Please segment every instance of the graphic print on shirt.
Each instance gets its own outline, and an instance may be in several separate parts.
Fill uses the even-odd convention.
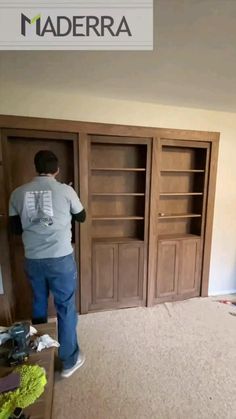
[[[49,226],[53,224],[53,215],[52,194],[52,190],[46,191],[32,191],[26,192],[25,197],[24,205],[26,210],[26,213],[28,217],[30,222],[36,224],[41,224],[45,226]]]

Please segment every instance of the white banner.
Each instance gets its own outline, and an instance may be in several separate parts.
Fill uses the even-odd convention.
[[[58,2],[53,1],[45,3],[33,1],[24,2],[16,1],[0,2],[0,50],[7,50],[153,50],[153,4],[152,0],[133,1],[121,2],[116,1],[90,2],[79,1],[75,2],[66,1]]]

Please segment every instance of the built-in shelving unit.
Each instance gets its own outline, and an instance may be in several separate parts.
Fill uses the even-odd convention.
[[[7,205],[11,191],[34,177],[34,154],[41,149],[50,149],[57,155],[60,166],[58,181],[68,184],[72,182],[86,211],[86,220],[83,224],[72,223],[72,238],[75,260],[78,264],[78,289],[76,296],[78,310],[83,314],[101,310],[153,305],[161,302],[174,301],[200,296],[207,296],[209,277],[212,225],[218,152],[219,133],[158,128],[129,126],[72,121],[64,121],[1,115],[0,167],[0,190],[1,200],[0,259],[4,293],[0,297],[0,319],[2,324],[8,325],[17,320],[30,318],[32,294],[24,272],[24,255],[21,239],[8,234]],[[52,305],[53,301],[49,298],[49,315],[55,316]],[[18,300],[13,297],[20,293],[22,297]],[[29,165],[25,164],[26,149]]]
[[[157,234],[158,238],[157,251],[155,301],[159,302],[197,296],[200,292],[200,287],[202,252],[202,245],[204,238],[205,212],[207,192],[207,184],[209,153],[209,148],[207,144],[176,141],[169,144],[165,140],[160,143],[160,154],[161,168],[159,172],[159,183],[158,214],[157,219],[158,225]]]
[[[146,188],[147,148],[145,144],[132,144],[106,143],[104,139],[104,142],[91,142],[91,172],[90,195],[91,214],[92,224],[92,238],[97,238],[109,236],[118,238],[122,237],[131,236],[139,240],[144,240],[145,199]],[[105,164],[109,161],[109,167]]]
[[[186,145],[187,147],[163,144],[161,148],[161,164],[160,177],[159,200],[159,213],[158,217],[160,234],[174,234],[178,233],[189,234],[195,234],[200,237],[202,233],[203,219],[203,205],[206,194],[206,188],[205,177],[207,168],[206,164],[207,148],[193,147]]]
[[[91,136],[91,156],[89,194],[91,225],[92,269],[92,284],[90,310],[116,307],[125,307],[134,305],[143,305],[145,301],[145,296],[147,261],[146,257],[148,240],[148,201],[150,177],[150,142],[146,139],[137,139],[128,144],[118,138]]]

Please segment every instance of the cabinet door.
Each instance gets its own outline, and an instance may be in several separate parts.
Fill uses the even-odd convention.
[[[180,248],[180,242],[172,240],[168,240],[164,241],[159,241],[158,244],[157,267],[157,271],[155,293],[155,301],[158,302],[166,301],[174,299],[177,293],[178,287],[179,268]]]
[[[129,306],[134,304],[136,305],[138,300],[141,303],[144,299],[144,262],[143,243],[130,244],[119,244],[119,261],[118,266],[119,272],[118,276],[119,290],[119,302],[126,302],[126,305]]]
[[[195,239],[182,240],[181,245],[181,253],[179,274],[178,289],[178,294],[185,297],[191,297],[200,295],[200,239],[197,238]]]
[[[113,307],[117,303],[118,295],[117,289],[118,277],[118,245],[110,243],[107,244],[103,243],[93,243],[92,260],[92,302],[91,309],[100,309],[104,308]]]

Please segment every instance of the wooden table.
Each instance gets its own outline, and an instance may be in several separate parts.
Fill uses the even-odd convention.
[[[53,391],[54,383],[54,366],[55,348],[49,348],[51,349],[46,349],[41,352],[32,352],[27,363],[32,365],[36,364],[46,369],[47,383],[44,393],[42,395],[35,403],[24,410],[25,414],[30,416],[30,419],[50,419],[52,414]],[[36,325],[35,327],[41,335],[45,334],[49,334],[52,338],[56,339],[56,327],[55,323],[46,323],[48,324]],[[6,375],[6,368],[0,368],[0,376]],[[12,370],[8,368],[9,373]]]

